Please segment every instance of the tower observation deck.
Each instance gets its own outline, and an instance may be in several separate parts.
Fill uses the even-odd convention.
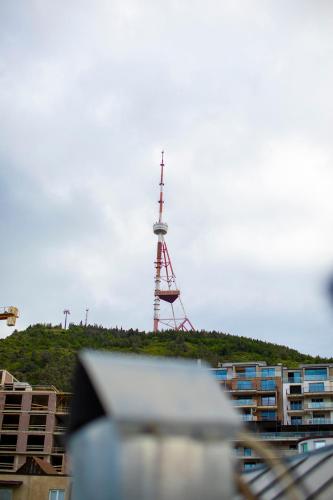
[[[162,151],[160,167],[160,178],[159,213],[158,221],[153,226],[153,233],[158,236],[155,266],[154,316],[153,329],[155,333],[159,332],[162,324],[167,329],[179,331],[192,331],[195,329],[187,316],[182,302],[180,296],[180,291],[177,286],[176,279],[166,242],[164,238],[168,231],[168,225],[162,221],[164,201],[164,152]],[[168,303],[170,307],[169,314],[162,314],[161,307],[161,301]],[[176,304],[178,307],[180,314],[176,314]]]

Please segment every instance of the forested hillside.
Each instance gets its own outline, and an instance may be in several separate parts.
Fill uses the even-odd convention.
[[[0,368],[6,369],[12,373],[21,381],[26,381],[32,384],[52,384],[60,389],[71,390],[71,377],[77,353],[81,348],[89,348],[112,351],[137,353],[149,355],[182,357],[205,360],[215,367],[218,362],[229,361],[245,361],[264,360],[271,364],[282,363],[290,367],[295,366],[299,363],[333,362],[332,358],[328,359],[306,355],[287,347],[244,337],[214,332],[179,333],[169,332],[157,334],[140,332],[136,330],[108,329],[97,326],[84,327],[75,325],[70,325],[69,329],[65,331],[59,326],[43,325],[38,324],[21,331],[16,331],[8,337],[0,340]]]

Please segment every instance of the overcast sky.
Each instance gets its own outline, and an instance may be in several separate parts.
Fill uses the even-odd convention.
[[[333,3],[328,0],[306,1],[168,0],[14,0],[0,1],[0,107],[1,305],[17,305],[20,310],[19,328],[38,322],[61,322],[63,308],[70,308],[72,322],[83,320],[86,306],[92,323],[152,330],[155,239],[151,227],[157,216],[160,150],[165,148],[165,219],[169,225],[167,240],[184,303],[191,320],[198,329],[212,329],[287,344],[304,352],[332,356],[333,315],[325,291],[326,281],[333,269],[332,249],[333,115]],[[12,331],[2,323],[0,332],[3,337]]]

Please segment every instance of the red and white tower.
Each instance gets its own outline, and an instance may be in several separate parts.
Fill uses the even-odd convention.
[[[159,219],[153,226],[153,232],[158,236],[157,249],[157,253],[155,265],[156,270],[155,279],[154,306],[154,317],[153,330],[156,334],[160,329],[160,325],[164,325],[168,329],[172,329],[178,331],[193,331],[194,328],[187,316],[182,302],[180,296],[180,291],[177,286],[172,264],[166,243],[164,237],[167,233],[168,229],[168,225],[162,220],[164,200],[163,196],[164,178],[164,153],[162,150],[160,180],[159,215]],[[167,302],[170,306],[169,313],[164,315],[161,311],[161,301]]]

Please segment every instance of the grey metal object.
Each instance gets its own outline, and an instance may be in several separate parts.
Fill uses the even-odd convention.
[[[81,353],[75,384],[69,441],[74,477],[73,500],[140,500],[199,500],[231,499],[234,495],[234,460],[230,441],[241,425],[240,418],[206,368],[200,368],[195,362],[89,352]]]

